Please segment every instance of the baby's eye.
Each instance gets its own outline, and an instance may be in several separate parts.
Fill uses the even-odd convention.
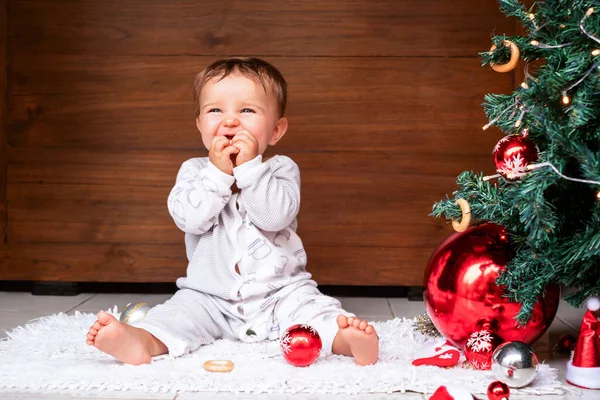
[[[240,111],[243,113],[255,113],[255,111],[253,109],[249,108],[244,108]]]
[[[208,111],[210,113],[216,112],[220,112],[222,111],[218,108],[213,108]]]

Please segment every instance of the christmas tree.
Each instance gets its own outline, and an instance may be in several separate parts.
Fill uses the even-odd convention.
[[[507,296],[523,305],[517,319],[524,323],[529,319],[533,306],[548,284],[563,284],[577,290],[565,299],[574,306],[579,306],[588,296],[600,294],[600,1],[564,0],[547,0],[528,8],[514,0],[500,0],[500,7],[507,17],[518,17],[526,33],[522,36],[494,36],[492,50],[480,53],[483,65],[490,65],[499,72],[508,72],[520,58],[525,71],[523,81],[512,94],[489,94],[485,96],[483,107],[490,122],[482,128],[497,127],[506,135],[493,150],[498,175],[488,176],[470,171],[463,172],[457,177],[458,191],[433,206],[432,215],[458,221],[462,218],[461,208],[455,203],[457,199],[466,199],[471,209],[471,222],[492,222],[506,227],[515,256],[501,273],[496,284],[505,286]]]

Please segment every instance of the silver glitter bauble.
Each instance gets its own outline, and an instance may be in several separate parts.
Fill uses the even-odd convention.
[[[129,303],[122,312],[119,319],[120,323],[129,324],[142,320],[146,314],[151,308],[147,303],[143,302],[134,304]]]
[[[509,387],[518,388],[526,386],[533,381],[537,373],[538,367],[538,359],[535,353],[531,347],[523,342],[514,341],[501,344],[494,352],[492,356],[492,370],[495,377],[502,382],[506,383]]]

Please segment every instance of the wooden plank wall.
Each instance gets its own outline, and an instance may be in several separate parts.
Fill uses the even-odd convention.
[[[454,189],[455,175],[466,169],[492,171],[491,151],[501,134],[480,131],[486,120],[480,105],[486,92],[510,92],[514,84],[512,74],[499,74],[481,67],[477,52],[489,49],[491,31],[514,33],[514,23],[501,14],[495,1],[445,0],[269,0],[95,1],[9,0],[9,15],[7,167],[8,245],[0,262],[0,279],[18,279],[74,281],[169,282],[185,272],[186,264],[182,234],[174,225],[166,209],[166,199],[181,163],[190,157],[206,155],[194,125],[191,84],[194,75],[212,60],[229,55],[257,55],[280,67],[290,86],[288,134],[272,152],[291,156],[302,170],[302,203],[298,229],[307,249],[309,269],[320,284],[357,285],[420,285],[428,255],[452,229],[442,221],[428,217],[432,204]]]
[[[6,109],[7,87],[7,0],[0,0],[0,261],[5,253],[5,246],[7,227],[6,192]]]

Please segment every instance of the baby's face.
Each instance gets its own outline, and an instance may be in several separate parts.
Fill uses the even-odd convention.
[[[284,118],[278,118],[278,107],[275,95],[269,90],[265,92],[264,88],[260,84],[235,72],[217,82],[213,80],[206,83],[201,92],[200,99],[200,113],[197,119],[197,126],[201,133],[203,144],[209,150],[214,136],[224,135],[230,139],[239,131],[246,130],[256,137],[259,145],[259,153],[263,154],[268,145],[274,145],[283,135],[278,133],[278,126]]]

